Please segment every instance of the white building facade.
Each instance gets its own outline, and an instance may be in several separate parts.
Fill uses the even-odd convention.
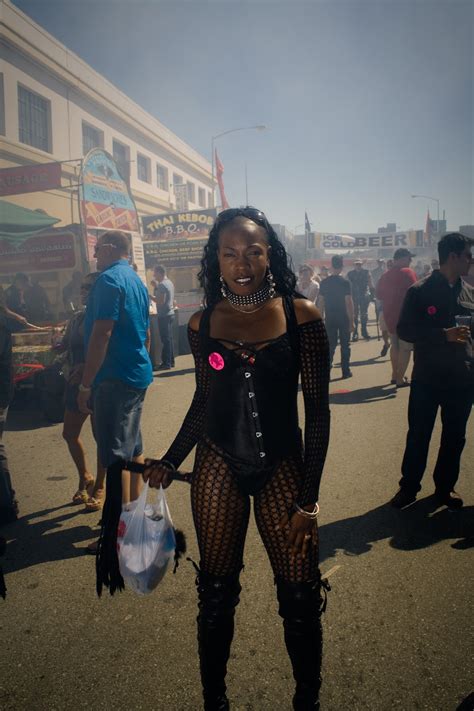
[[[175,210],[178,195],[186,200],[186,209],[194,210],[212,207],[213,199],[211,165],[207,160],[88,65],[7,0],[0,0],[0,168],[65,161],[62,167],[63,186],[70,184],[72,188],[9,196],[8,201],[32,209],[39,208],[60,219],[63,225],[79,222],[78,207],[73,188],[79,174],[80,160],[92,147],[103,148],[113,156],[123,177],[128,182],[140,217]],[[185,185],[177,190],[175,184]]]

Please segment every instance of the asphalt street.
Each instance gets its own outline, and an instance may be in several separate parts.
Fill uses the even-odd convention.
[[[358,710],[453,711],[474,689],[473,595],[472,591],[474,516],[474,417],[470,422],[458,490],[465,500],[464,510],[453,512],[435,505],[431,478],[440,430],[437,422],[423,489],[416,504],[401,513],[386,504],[397,488],[405,437],[409,388],[397,390],[389,384],[389,359],[379,357],[381,343],[374,339],[352,345],[352,380],[339,380],[340,370],[335,367],[331,387],[332,432],[320,498],[321,569],[333,586],[324,618],[325,645],[322,708],[326,711]],[[2,559],[8,590],[6,602],[0,599],[0,709],[54,711],[89,709],[189,711],[202,708],[195,634],[196,598],[193,566],[186,561],[146,599],[129,592],[96,598],[93,557],[84,554],[85,547],[96,536],[98,517],[70,504],[77,478],[61,434],[61,425],[46,425],[32,408],[15,408],[11,415],[5,439],[22,518],[0,531],[8,541],[7,556]],[[241,597],[228,676],[229,697],[234,711],[289,710],[293,681],[285,650],[271,571],[253,520],[248,532]],[[146,455],[160,456],[174,436],[191,400],[194,380],[192,356],[180,356],[175,370],[156,376],[147,396],[142,423]],[[189,556],[198,561],[190,509],[188,484],[174,483],[168,491],[173,520],[187,535]],[[91,462],[95,453],[88,422],[84,435]],[[191,456],[183,468],[191,468]]]

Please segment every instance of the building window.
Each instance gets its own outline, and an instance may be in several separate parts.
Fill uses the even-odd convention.
[[[114,139],[113,142],[113,157],[118,169],[121,176],[128,185],[130,178],[130,160],[129,158],[130,154],[129,147],[125,145]]]
[[[183,179],[181,175],[174,173],[173,174],[173,185],[178,185],[183,183]]]
[[[40,149],[45,151],[52,152],[51,129],[51,106],[50,101],[38,95],[19,85],[18,90],[19,134],[19,141],[23,143]]]
[[[199,206],[205,208],[206,206],[206,193],[204,188],[198,188],[198,202]]]
[[[137,153],[137,178],[143,182],[151,183],[150,168],[150,159],[142,154]]]
[[[83,155],[85,155],[91,150],[95,148],[102,148],[104,144],[103,137],[103,132],[91,125],[85,122],[82,122]]]
[[[212,192],[208,192],[208,206],[209,208],[213,208],[214,206],[213,194]]]
[[[165,191],[168,191],[168,169],[158,163],[156,167],[157,171],[157,187]]]
[[[195,201],[195,187],[194,183],[188,182],[187,183],[187,197],[189,201],[190,202],[194,203]]]

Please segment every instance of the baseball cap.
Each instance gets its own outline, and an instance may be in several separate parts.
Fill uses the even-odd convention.
[[[407,257],[414,257],[415,255],[411,253],[408,249],[404,248],[400,248],[395,251],[393,258],[395,260],[401,259]]]
[[[363,263],[361,259],[359,258],[357,259],[355,259],[353,263],[356,264],[361,264]]]

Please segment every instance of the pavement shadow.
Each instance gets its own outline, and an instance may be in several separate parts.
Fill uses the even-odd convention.
[[[88,541],[95,535],[92,529],[98,522],[98,517],[84,511],[80,506],[66,505],[43,510],[21,517],[16,521],[2,527],[1,532],[7,542],[6,553],[2,561],[5,574],[11,573],[44,563],[60,561],[85,555],[83,547],[76,547],[76,544]],[[75,517],[82,519],[79,525],[71,528],[61,525],[65,522]],[[36,519],[61,510],[65,512],[57,516],[38,521]]]
[[[396,386],[389,384],[384,384],[355,390],[346,392],[334,392],[330,393],[329,398],[330,404],[343,405],[363,404],[373,402],[379,402],[385,400],[396,398]],[[336,382],[332,380],[331,382]]]
[[[27,410],[10,408],[8,412],[7,421],[5,431],[24,431],[55,426],[57,423],[46,420],[42,412],[33,406]]]
[[[177,375],[182,375],[191,374],[195,372],[194,366],[191,368],[182,368],[184,369],[174,368],[169,370],[159,371],[155,371],[153,374],[154,378],[166,378],[173,377]]]
[[[367,365],[379,365],[384,363],[385,361],[384,360],[380,360],[380,356],[376,357],[370,358],[369,359],[356,361],[352,360],[350,362],[350,367],[364,366]]]
[[[444,507],[440,509],[433,495],[419,500],[406,510],[400,511],[393,508],[387,503],[360,515],[320,526],[320,537],[321,541],[320,556],[321,562],[341,551],[348,555],[361,555],[371,551],[373,543],[387,538],[391,547],[406,551],[423,549],[447,539],[458,539],[451,547],[456,550],[464,550],[470,547],[474,534],[474,506],[469,506],[454,512]]]

